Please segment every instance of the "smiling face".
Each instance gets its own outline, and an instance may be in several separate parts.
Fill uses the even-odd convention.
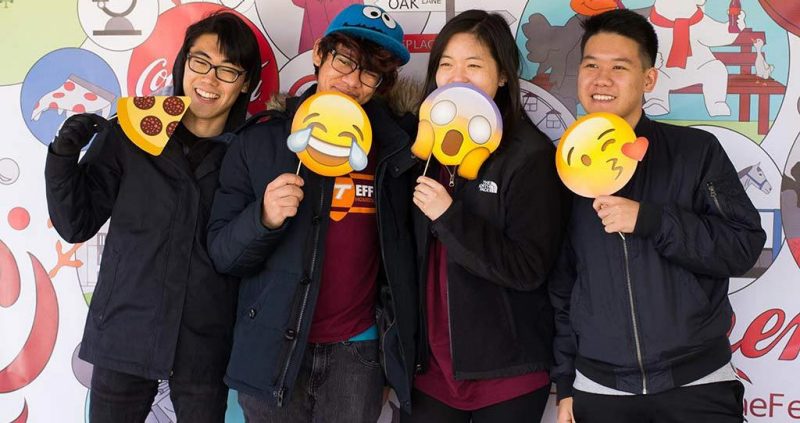
[[[314,172],[324,176],[342,176],[366,168],[368,155],[372,144],[372,130],[367,115],[357,102],[348,96],[337,92],[321,92],[311,96],[302,103],[295,114],[287,144],[290,150],[296,153],[302,164]]]
[[[318,67],[317,80],[317,92],[324,92],[334,91],[347,95],[351,97],[360,104],[366,104],[372,97],[375,93],[377,89],[367,86],[361,82],[361,68],[347,74],[345,74],[334,69],[332,61],[337,59],[329,51],[324,54],[320,49],[319,41],[316,41],[312,58],[314,65]],[[360,58],[358,53],[350,50],[339,44],[336,48],[337,53],[342,55],[351,61],[358,63]]]
[[[436,72],[436,77],[437,88],[455,82],[471,84],[483,91],[488,97],[493,99],[499,87],[506,83],[506,79],[500,72],[499,68],[488,47],[474,35],[470,33],[457,33],[449,40],[440,60]]]
[[[586,113],[607,112],[615,114],[626,120],[630,126],[635,127],[641,117],[644,93],[652,91],[656,83],[657,73],[656,68],[643,66],[638,43],[627,37],[609,32],[600,32],[588,39],[584,47],[584,52],[578,74],[578,98]]]
[[[588,198],[594,198],[600,195],[611,195],[626,185],[635,172],[638,162],[644,157],[648,144],[647,140],[641,137],[637,139],[630,125],[618,116],[608,113],[594,113],[583,117],[574,122],[563,135],[556,151],[556,165],[559,176],[564,184],[575,193]]]
[[[242,75],[233,83],[224,82],[218,79],[213,69],[204,75],[190,70],[188,59],[184,67],[183,88],[185,95],[191,98],[189,109],[183,120],[184,124],[196,135],[203,136],[208,133],[215,135],[222,132],[229,113],[240,94],[247,92],[247,75]],[[242,71],[241,67],[228,61],[227,57],[220,52],[217,34],[204,34],[198,37],[190,49],[189,54],[202,59],[214,65],[221,65]]]

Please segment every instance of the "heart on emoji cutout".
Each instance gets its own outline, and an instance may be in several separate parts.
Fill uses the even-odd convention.
[[[648,147],[649,142],[646,138],[642,137],[638,137],[634,142],[628,143],[623,145],[621,149],[622,153],[626,156],[638,161],[641,161],[644,157]]]

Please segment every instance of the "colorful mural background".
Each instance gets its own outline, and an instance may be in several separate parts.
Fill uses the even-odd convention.
[[[309,46],[339,9],[357,0],[225,0],[213,1],[149,0],[0,0],[0,125],[0,422],[85,422],[91,366],[79,360],[76,353],[102,256],[105,228],[85,244],[70,245],[61,240],[49,224],[44,194],[43,170],[46,147],[66,116],[86,110],[108,115],[114,114],[114,98],[156,92],[171,83],[171,62],[185,26],[211,11],[230,7],[247,18],[260,36],[262,56],[262,84],[252,98],[251,113],[262,109],[267,98],[276,91],[301,92],[311,83],[312,68]],[[657,94],[647,96],[646,112],[656,119],[703,128],[717,135],[738,171],[742,184],[760,212],[768,240],[756,265],[744,277],[732,279],[730,295],[737,315],[730,334],[735,364],[746,386],[745,407],[748,422],[786,422],[800,420],[800,385],[796,384],[800,341],[800,223],[800,3],[778,0],[579,0],[552,2],[541,0],[480,1],[469,0],[411,1],[363,0],[389,9],[406,30],[412,61],[401,71],[405,76],[422,78],[431,41],[451,14],[478,7],[504,14],[516,39],[524,65],[520,76],[524,110],[555,141],[574,119],[583,114],[575,95],[581,16],[594,10],[623,6],[648,16],[657,26],[662,47],[656,64],[661,74]],[[664,25],[677,18],[691,18],[689,37],[692,55],[673,54],[673,33]],[[164,423],[175,421],[166,383],[162,385],[147,422]],[[379,421],[388,422],[398,420],[392,396]],[[232,395],[228,421],[243,421]],[[553,421],[552,403],[544,421]],[[50,102],[55,92],[67,94]]]

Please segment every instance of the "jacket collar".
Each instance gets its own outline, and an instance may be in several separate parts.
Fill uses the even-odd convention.
[[[230,133],[224,133],[217,136],[206,139],[215,145],[209,152],[194,172],[193,178],[198,180],[219,168],[219,161],[214,158],[219,154],[224,154],[227,145],[232,141],[234,134]],[[183,172],[192,175],[191,170],[187,161],[183,154],[180,143],[176,141],[170,140],[166,145],[161,155],[166,160]]]
[[[642,136],[646,138],[652,142],[651,136],[654,134],[655,129],[655,125],[653,121],[649,119],[643,110],[641,116],[634,129],[634,133],[638,136]]]
[[[390,110],[383,100],[378,98],[374,98],[363,106],[370,120],[378,149],[377,159],[379,164],[385,160],[389,160],[389,169],[395,177],[413,166],[417,161],[410,152],[410,139],[409,134],[398,125]],[[375,130],[380,127],[379,131]]]
[[[195,170],[195,176],[198,180],[212,172],[219,170],[221,165],[220,160],[216,159],[218,155],[224,155],[227,150],[227,147],[235,136],[233,133],[227,132],[215,137],[207,139],[215,145],[209,152],[206,157]]]

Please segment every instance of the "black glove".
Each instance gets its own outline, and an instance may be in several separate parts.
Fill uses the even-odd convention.
[[[96,114],[83,113],[71,116],[62,125],[52,144],[52,148],[53,152],[59,155],[64,156],[76,155],[80,153],[81,149],[87,145],[95,134],[101,130],[108,124],[107,120]]]

